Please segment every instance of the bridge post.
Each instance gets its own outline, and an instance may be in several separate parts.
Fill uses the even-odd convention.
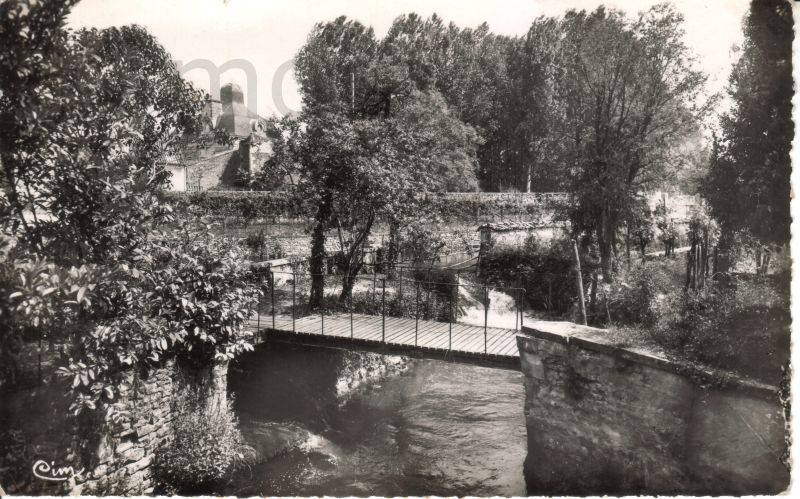
[[[372,253],[373,257],[372,267],[373,273],[373,295],[372,300],[374,305],[375,300],[376,290],[376,278],[377,272],[376,274],[375,256],[374,252]]]
[[[321,326],[321,335],[325,336],[324,335],[324,299],[325,301],[324,295],[324,291],[323,293],[322,300],[320,306]]]
[[[275,297],[275,280],[274,273],[271,269],[270,272],[271,296],[271,305],[272,325],[273,331],[276,326]]]
[[[401,263],[399,270],[399,294],[401,303],[402,303],[403,293],[403,267]]]
[[[488,334],[488,308],[489,304],[488,289],[485,285],[484,288],[485,295],[484,308],[484,349],[484,353],[487,354]]]
[[[296,272],[293,268],[292,275],[293,276],[292,283],[292,332],[295,333],[295,318],[296,312],[295,314],[296,298]]]
[[[416,311],[415,318],[416,316],[415,323],[415,339],[414,346],[416,347],[418,343],[419,315],[419,309],[420,287],[420,283],[418,280],[416,283]]]
[[[349,304],[350,325],[350,335],[351,339],[353,338],[354,334],[353,319],[352,298],[352,292],[348,300]]]
[[[385,343],[385,306],[386,284],[386,279],[384,276],[382,279],[382,299],[381,303],[382,321],[382,342]]]
[[[448,351],[450,351],[452,346],[452,328],[454,316],[454,311],[453,306],[454,304],[453,293],[451,293],[450,300],[450,318],[448,326]],[[455,292],[457,295],[458,291],[458,287],[456,284]]]

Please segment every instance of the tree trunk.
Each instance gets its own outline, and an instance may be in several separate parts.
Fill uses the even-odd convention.
[[[593,272],[592,279],[590,295],[590,301],[589,314],[593,321],[593,323],[596,315],[598,277],[597,272]]]
[[[626,252],[626,257],[628,264],[629,269],[630,267],[631,256],[631,252],[630,248],[631,246],[630,235],[630,229],[628,224],[626,224],[625,242]]]
[[[364,256],[363,245],[370,235],[374,217],[370,216],[361,233],[357,236],[343,255],[341,268],[342,274],[342,290],[339,297],[340,304],[344,304],[346,300],[350,299],[352,295],[352,290],[358,275],[362,268],[364,263]],[[373,271],[375,263],[377,262],[373,262]]]
[[[339,298],[339,304],[345,304],[352,296],[352,292],[358,273],[360,270],[360,265],[358,271],[354,267],[349,271],[342,274],[342,289]]]
[[[389,238],[388,247],[386,253],[386,274],[388,279],[394,279],[395,275],[395,267],[398,259],[400,238],[399,233],[399,225],[397,221],[391,220],[389,224]]]
[[[601,268],[604,281],[608,283],[612,282],[613,266],[614,240],[616,231],[614,221],[613,223],[609,208],[604,206],[601,214],[600,227],[598,231],[598,244],[600,252]]]
[[[771,248],[768,246],[764,248],[762,260],[761,274],[766,275],[768,271],[769,266],[771,259],[772,252]]]
[[[329,199],[324,199],[318,208],[312,233],[312,241],[311,256],[309,260],[309,265],[311,276],[311,287],[309,301],[308,305],[310,310],[315,310],[320,308],[323,303],[325,278],[324,272],[325,256],[325,234],[331,213]]]
[[[531,191],[532,183],[532,164],[529,162],[527,166],[526,179],[526,188],[525,192],[528,193],[532,192]]]
[[[732,264],[730,253],[733,241],[733,236],[730,232],[723,230],[720,235],[719,241],[716,248],[716,263],[715,274],[719,275],[726,274],[730,271]]]
[[[693,263],[695,256],[696,242],[692,240],[690,249],[687,253],[686,276],[685,289],[694,289],[693,282],[693,270],[694,266]]]

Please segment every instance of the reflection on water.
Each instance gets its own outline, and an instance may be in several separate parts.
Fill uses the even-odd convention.
[[[231,368],[230,387],[236,395],[236,408],[247,440],[263,454],[279,453],[238,477],[229,495],[525,495],[522,467],[526,451],[526,434],[523,415],[524,394],[521,374],[517,372],[430,360],[413,360],[407,372],[388,378],[368,389],[349,394],[345,401],[336,390],[337,376],[351,352],[276,344],[263,346]]]

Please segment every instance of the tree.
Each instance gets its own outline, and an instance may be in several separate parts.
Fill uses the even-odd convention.
[[[110,410],[117,399],[121,369],[146,368],[173,354],[206,363],[249,349],[248,340],[240,334],[247,310],[256,303],[258,292],[248,266],[233,248],[207,234],[183,228],[169,234],[159,232],[157,222],[172,222],[169,208],[159,204],[155,193],[166,178],[160,166],[165,156],[180,148],[184,139],[202,131],[202,95],[181,78],[169,56],[150,34],[137,26],[73,32],[62,27],[73,2],[62,0],[10,0],[0,5],[0,157],[5,193],[0,206],[0,279],[9,292],[0,302],[0,358],[8,358],[8,350],[26,330],[39,340],[50,339],[67,344],[69,360],[58,371],[69,378],[75,413],[105,405]],[[15,240],[16,246],[7,251],[8,239]]]
[[[295,125],[283,127],[293,138],[278,142],[277,158],[298,166],[298,194],[314,218],[310,266],[312,277],[310,305],[313,309],[322,303],[326,231],[336,229],[341,254],[340,263],[343,278],[342,300],[349,298],[354,278],[363,266],[364,246],[376,221],[385,219],[390,225],[389,271],[397,257],[399,225],[418,210],[428,191],[476,188],[478,135],[472,127],[465,125],[437,91],[432,73],[437,65],[426,62],[440,54],[442,29],[435,17],[427,26],[428,35],[411,39],[400,36],[401,28],[396,25],[382,42],[376,41],[372,29],[340,16],[336,21],[316,25],[296,58],[296,70],[304,102],[304,112]],[[419,26],[420,20],[412,15],[405,27]],[[275,162],[264,169],[268,172],[280,165]],[[416,51],[418,41],[426,47]]]
[[[422,91],[436,90],[441,94],[454,116],[475,129],[480,140],[477,155],[479,159],[478,177],[484,187],[493,188],[502,184],[502,170],[504,147],[502,124],[502,114],[506,97],[506,49],[510,39],[490,33],[488,24],[484,23],[474,29],[460,28],[451,22],[448,26],[435,14],[425,20],[414,13],[397,17],[380,45],[381,56],[393,64],[406,67],[410,80]]]
[[[675,245],[680,234],[672,216],[665,203],[657,205],[654,211],[654,215],[656,220],[656,226],[659,231],[658,238],[663,242],[666,257],[674,256],[674,251]]]
[[[327,230],[336,230],[341,254],[339,263],[343,278],[340,300],[348,300],[355,279],[363,265],[365,245],[377,220],[404,220],[417,210],[426,198],[425,194],[436,187],[434,176],[441,157],[435,151],[441,151],[441,145],[431,146],[431,138],[437,130],[410,125],[401,118],[351,120],[337,113],[310,113],[302,115],[303,127],[293,127],[297,132],[293,140],[299,172],[297,193],[314,217],[310,265],[312,287],[309,305],[313,308],[320,306],[324,287],[324,244]]]
[[[370,114],[367,104],[371,101],[365,96],[370,87],[367,82],[368,75],[365,69],[370,67],[376,59],[378,47],[372,28],[368,28],[358,21],[348,20],[345,16],[341,16],[334,21],[315,25],[306,42],[295,57],[295,76],[300,87],[304,108],[309,110],[322,106],[333,112],[357,115]]]
[[[648,206],[644,200],[639,200],[634,205],[628,214],[625,221],[626,227],[626,237],[635,244],[643,259],[646,255],[646,248],[651,243],[655,236],[653,228],[653,215]]]
[[[564,38],[561,61],[565,65],[557,83],[557,91],[564,104],[559,133],[565,140],[566,151],[564,159],[573,163],[570,190],[574,198],[571,220],[574,232],[587,234],[597,241],[604,280],[611,281],[619,223],[637,194],[671,175],[684,161],[679,146],[681,139],[696,128],[698,117],[705,111],[698,103],[705,77],[694,69],[691,55],[683,41],[682,17],[669,5],[657,5],[630,22],[621,13],[598,8],[593,13],[569,11],[563,21]]]
[[[763,246],[787,244],[790,238],[790,152],[794,129],[791,115],[793,90],[791,57],[792,53],[793,21],[791,4],[778,0],[753,0],[743,27],[745,39],[741,55],[730,76],[728,92],[734,108],[720,119],[721,136],[716,137],[710,163],[710,171],[701,188],[702,194],[708,201],[713,215],[721,224],[720,252],[727,253],[737,233],[745,232],[752,236]],[[729,263],[726,258],[721,258],[722,265],[719,271],[726,271]]]
[[[539,17],[535,20],[524,37],[511,41],[507,55],[507,65],[508,79],[505,104],[502,110],[503,131],[505,139],[503,151],[504,171],[513,178],[521,180],[521,187],[526,193],[535,190],[552,191],[561,189],[566,175],[557,159],[560,141],[554,129],[560,104],[555,95],[555,82],[558,66],[558,49],[561,39],[561,31],[558,22],[552,18]]]
[[[0,152],[7,207],[14,215],[4,229],[40,255],[51,255],[57,262],[100,261],[131,249],[143,241],[142,222],[163,213],[152,209],[152,201],[133,193],[156,193],[167,179],[162,166],[164,157],[182,147],[182,138],[202,131],[203,96],[183,80],[165,50],[143,29],[137,26],[73,32],[62,29],[62,22],[73,2],[55,0],[33,3],[16,0],[2,4],[0,40],[5,49],[0,56]]]

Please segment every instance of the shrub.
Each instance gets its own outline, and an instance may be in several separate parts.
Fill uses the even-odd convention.
[[[247,247],[250,252],[251,258],[259,260],[263,259],[264,254],[267,246],[267,239],[263,229],[257,233],[249,233],[242,243]]]
[[[295,218],[305,218],[309,214],[304,212],[295,192],[289,191],[205,191],[196,193],[178,192],[164,192],[161,197],[179,213],[197,215],[210,215],[218,217],[231,217],[240,219],[245,225],[257,218],[274,219],[280,217]],[[429,196],[426,201],[441,220],[446,222],[463,221],[474,221],[480,219],[507,218],[511,216],[522,216],[528,219],[549,219],[554,212],[558,216],[562,216],[566,206],[567,198],[561,193],[471,193],[467,195],[460,193],[446,193],[442,195]]]
[[[254,457],[255,451],[245,444],[238,427],[238,420],[232,409],[232,400],[227,400],[222,404],[212,404],[208,407],[198,390],[188,390],[184,395],[176,399],[173,404],[174,417],[172,423],[173,439],[156,451],[154,466],[155,478],[167,492],[183,494],[208,493],[225,482],[235,470],[247,464]]]
[[[606,320],[610,317],[612,322],[621,324],[650,326],[654,325],[658,317],[656,299],[661,291],[654,266],[641,262],[640,264],[620,273],[612,284],[604,285],[599,299],[605,310],[601,311],[600,315]]]
[[[730,282],[710,282],[705,289],[694,291],[679,291],[673,294],[664,306],[654,334],[654,339],[665,348],[685,357],[716,367],[735,371],[772,384],[779,384],[783,373],[782,368],[788,365],[790,328],[789,295],[779,282],[753,276],[733,278]]]
[[[527,305],[535,309],[562,314],[568,312],[577,295],[574,282],[572,249],[567,239],[556,239],[543,243],[534,236],[530,236],[526,241],[524,247],[520,248],[501,246],[493,248],[481,258],[481,274],[487,282],[504,287],[515,287],[521,285],[525,290],[525,300]]]

